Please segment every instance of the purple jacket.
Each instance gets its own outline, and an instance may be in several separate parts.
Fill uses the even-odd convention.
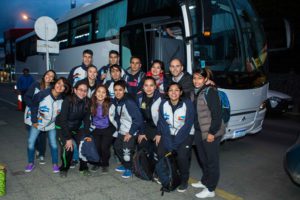
[[[103,113],[102,105],[98,105],[97,108],[97,113],[93,118],[93,125],[98,129],[103,129],[109,127],[109,117],[108,115],[104,116],[103,116],[102,112]]]

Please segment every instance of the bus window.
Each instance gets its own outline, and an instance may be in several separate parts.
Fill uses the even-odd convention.
[[[104,8],[97,11],[96,16],[95,25],[95,29],[96,39],[101,39],[110,38],[118,35],[120,27],[121,27],[125,26],[127,17],[126,18],[127,8],[127,1],[122,1],[120,2]]]
[[[69,34],[68,29],[68,23],[63,23],[58,26],[58,35],[57,33],[56,41],[58,41],[60,46],[60,49],[63,49],[68,47],[68,32]]]
[[[244,71],[242,63],[240,45],[239,45],[236,25],[234,20],[232,11],[227,0],[216,0],[210,1],[211,16],[203,17],[211,20],[211,29],[208,35],[204,35],[202,29],[203,19],[204,18],[198,17],[201,13],[199,0],[191,0],[189,6],[189,11],[192,23],[192,30],[193,56],[194,57],[193,68],[205,67],[209,67],[212,71],[234,71],[239,72]]]
[[[72,38],[71,42],[72,46],[74,45],[78,45],[86,43],[91,41],[92,37],[92,27],[91,14],[89,14],[84,16],[83,16],[75,19],[71,21],[71,38]]]

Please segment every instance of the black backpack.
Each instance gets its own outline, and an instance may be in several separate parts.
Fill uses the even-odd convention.
[[[167,154],[159,160],[155,167],[155,171],[158,178],[162,185],[161,191],[162,193],[161,194],[163,197],[164,192],[170,192],[176,189],[180,184],[180,176],[177,164],[176,159],[174,155],[170,153]]]
[[[149,181],[153,179],[153,175],[155,166],[155,162],[152,155],[145,149],[140,149],[135,155],[133,161],[133,173],[140,179]]]

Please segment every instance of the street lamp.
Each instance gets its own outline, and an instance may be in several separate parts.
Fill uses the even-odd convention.
[[[27,14],[22,14],[22,19],[26,21],[31,20],[32,21],[36,21],[36,19],[34,18],[29,17]]]

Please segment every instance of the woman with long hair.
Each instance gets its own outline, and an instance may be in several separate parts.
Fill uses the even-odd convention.
[[[27,131],[29,132],[32,125],[31,118],[31,108],[34,95],[41,91],[42,91],[50,87],[52,83],[56,81],[56,72],[53,70],[49,70],[44,73],[42,78],[40,82],[36,81],[36,82],[32,84],[25,94],[24,99],[26,106],[24,114],[24,122],[26,126]],[[35,145],[37,152],[39,160],[39,164],[45,164],[46,139],[47,137],[46,132],[42,131],[41,131],[38,137]]]
[[[102,173],[106,173],[108,172],[110,153],[110,149],[113,139],[113,134],[115,131],[114,127],[110,124],[109,117],[110,98],[109,93],[107,87],[103,85],[99,85],[92,96],[91,101],[91,106],[92,126],[94,129],[92,132],[97,149],[100,159],[100,163],[92,163],[94,164],[90,171],[94,172],[97,171],[102,166]]]
[[[31,118],[32,124],[28,140],[28,164],[25,169],[25,172],[30,172],[35,168],[34,161],[34,153],[35,149],[34,147],[35,143],[40,131],[44,131],[48,132],[49,143],[51,151],[53,168],[53,173],[59,173],[58,160],[58,152],[56,140],[56,136],[55,121],[57,116],[61,109],[63,100],[62,98],[64,93],[68,93],[70,90],[70,86],[66,78],[62,77],[55,82],[53,88],[49,88],[40,92],[34,96],[31,108]]]

